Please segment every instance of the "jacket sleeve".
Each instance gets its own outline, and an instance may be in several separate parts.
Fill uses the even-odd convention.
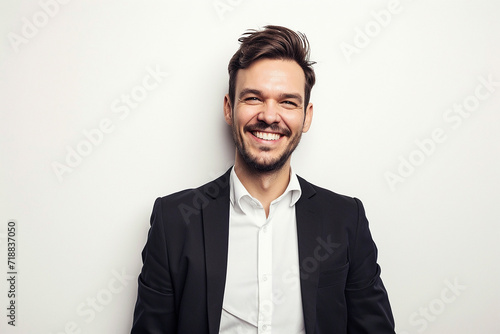
[[[358,219],[354,237],[349,252],[350,269],[348,274],[345,293],[347,306],[348,321],[347,325],[349,334],[371,334],[375,333],[380,334],[394,334],[394,321],[387,293],[380,277],[380,268],[377,262],[377,249],[372,239],[364,209],[361,201],[355,199],[358,209]]]
[[[148,235],[147,242],[142,253],[143,266],[138,279],[138,294],[134,313],[133,324],[131,334],[165,334],[176,333],[177,327],[177,321],[175,309],[175,301],[167,254],[167,247],[163,217],[161,198],[158,198],[155,202],[151,218],[151,226]]]

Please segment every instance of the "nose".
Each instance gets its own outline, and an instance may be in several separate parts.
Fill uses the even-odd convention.
[[[258,115],[258,120],[261,121],[265,122],[267,124],[280,123],[281,119],[279,111],[279,107],[276,101],[270,100],[268,100],[263,104],[261,112]]]

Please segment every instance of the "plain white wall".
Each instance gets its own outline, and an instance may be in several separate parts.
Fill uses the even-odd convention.
[[[233,161],[233,146],[222,114],[222,100],[227,88],[227,63],[238,46],[237,38],[247,29],[276,23],[307,33],[318,79],[311,98],[315,106],[313,124],[293,157],[295,171],[313,183],[363,200],[379,252],[382,276],[388,290],[399,333],[499,333],[500,301],[498,256],[500,234],[498,204],[499,174],[500,38],[499,1],[485,1],[269,1],[219,0],[203,1],[69,1],[43,0],[1,3],[0,86],[0,251],[1,267],[6,275],[8,220],[17,222],[17,327],[7,325],[7,280],[0,280],[0,333],[127,333],[130,329],[141,262],[140,254],[146,239],[154,198],[208,181],[225,171]]]

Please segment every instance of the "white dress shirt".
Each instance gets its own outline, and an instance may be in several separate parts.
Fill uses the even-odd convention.
[[[261,203],[250,195],[238,178],[233,168],[230,175],[230,211],[227,273],[219,334],[296,334],[305,333],[304,326],[300,285],[297,234],[295,210],[295,204],[301,196],[301,189],[296,175],[291,171],[289,184],[284,193],[270,204],[269,216],[266,217],[265,210]]]

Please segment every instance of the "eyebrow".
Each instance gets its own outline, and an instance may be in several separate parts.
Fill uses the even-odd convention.
[[[259,90],[255,89],[245,88],[240,93],[238,97],[240,99],[244,96],[250,94],[256,95],[258,96],[262,96],[262,92]]]
[[[280,95],[281,100],[282,99],[294,99],[298,100],[299,104],[302,104],[302,97],[298,94],[288,93],[284,93]]]
[[[280,99],[294,99],[298,100],[298,101],[301,105],[303,101],[302,97],[299,94],[291,93],[283,93],[279,95]],[[261,96],[263,95],[261,91],[256,89],[246,88],[240,92],[240,93],[238,97],[240,99],[244,96],[248,94],[252,94],[254,95]]]

